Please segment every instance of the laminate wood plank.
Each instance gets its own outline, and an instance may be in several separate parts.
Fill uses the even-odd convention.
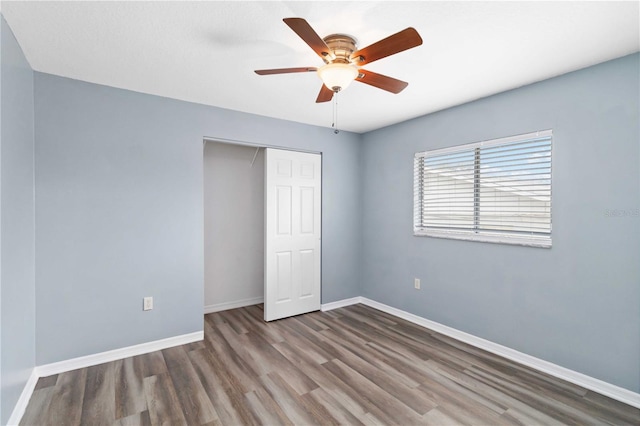
[[[326,314],[326,312],[319,311],[315,311],[302,316],[303,318],[307,316],[313,320],[317,324],[324,329],[329,329],[334,326],[333,319]]]
[[[359,394],[367,409],[378,418],[389,424],[416,424],[420,423],[420,417],[414,411],[410,410],[400,401],[357,372],[353,370],[338,359],[323,364],[325,368],[346,383],[355,392]]]
[[[502,402],[498,392],[491,392],[492,388],[490,389],[482,383],[469,377],[465,372],[461,372],[448,366],[439,364],[437,361],[429,360],[423,363],[428,368],[424,371],[431,379],[422,383],[428,383],[437,382],[453,390],[457,394],[476,401],[497,413],[504,413],[509,406],[507,403]]]
[[[285,342],[273,344],[273,347],[277,350],[291,362],[298,366],[300,360],[304,361],[308,364],[319,365],[329,361],[320,356],[314,351],[309,351],[307,347],[299,340],[292,338]],[[295,355],[289,355],[287,354],[295,352]]]
[[[133,357],[136,371],[141,371],[143,377],[148,377],[162,374],[167,372],[167,367],[161,350],[148,353]]]
[[[184,351],[189,352],[197,350],[204,349],[206,345],[205,344],[204,340],[203,340],[184,345]]]
[[[202,385],[202,384],[186,352],[182,346],[162,350],[175,391],[182,406],[183,412],[189,425],[198,424],[202,424],[218,420],[218,415]]]
[[[225,323],[237,334],[243,334],[247,333],[251,327],[251,325],[246,319],[241,316],[236,315],[237,310],[228,310],[216,313],[223,318]]]
[[[255,354],[257,359],[254,359],[254,353],[245,345],[246,339],[241,339],[242,335],[238,334],[227,324],[221,324],[216,327],[218,332],[223,338],[231,349],[234,355],[240,357],[249,368],[252,376],[259,376],[269,372],[269,366],[262,363],[259,354]]]
[[[301,403],[309,414],[315,419],[319,425],[333,425],[338,426],[344,424],[339,419],[335,410],[328,410],[323,404],[319,402],[310,395],[310,393],[308,393],[299,397]]]
[[[459,420],[450,416],[440,408],[436,408],[431,410],[423,416],[423,420],[425,425],[434,426],[458,426],[462,424]]]
[[[117,420],[113,423],[113,426],[152,426],[151,419],[148,411],[141,411],[143,412],[136,413],[126,417],[121,418]]]
[[[222,424],[230,424],[228,425],[240,424],[244,425],[255,424],[254,418],[244,402],[244,395],[233,392],[233,387],[225,384],[215,367],[217,363],[210,351],[205,350],[191,351],[189,356],[198,376],[218,415]]]
[[[216,420],[209,422],[202,425],[203,426],[224,426],[223,423],[222,424],[220,420]]]
[[[256,418],[261,420],[258,422],[263,425],[274,425],[293,426],[294,424],[285,413],[283,409],[275,402],[265,389],[259,388],[254,391],[247,393],[246,397],[249,407]]]
[[[358,419],[364,424],[368,426],[386,426],[387,424],[382,421],[374,416],[372,413],[366,413]]]
[[[338,424],[347,425],[354,425],[356,426],[364,424],[355,416],[326,391],[320,387],[303,396],[306,398],[311,398],[323,406],[326,410],[330,412],[333,418],[337,420]]]
[[[546,380],[542,381],[535,377],[527,376],[526,382],[527,388],[538,394],[545,395],[546,399],[550,399],[574,408],[583,413],[600,420],[604,423],[609,423],[617,425],[640,425],[640,418],[632,419],[625,418],[622,413],[614,412],[606,412],[601,408],[585,399],[582,395],[569,390],[565,387],[554,387]]]
[[[409,358],[419,360],[425,360],[429,359],[428,348],[421,344],[407,338],[403,338],[391,330],[386,330],[376,329],[366,324],[361,323],[345,316],[337,320],[337,329],[345,329],[351,332],[355,336],[360,336],[362,343],[366,344],[375,342],[388,348],[395,348],[400,351]]]
[[[329,318],[336,319],[341,317],[341,315],[338,311],[340,310],[335,309],[337,310],[326,311],[322,312],[322,315]]]
[[[145,375],[145,370],[143,366],[143,358],[139,357],[132,357],[119,360],[114,363],[115,393],[115,418],[118,419],[130,416],[147,410],[147,402],[144,391],[144,386],[143,382]]]
[[[306,326],[301,322],[299,321],[298,317],[293,317],[287,319],[280,324],[278,324],[289,331],[298,333],[298,335],[315,345],[317,350],[323,351],[323,355],[328,359],[333,359],[337,356],[332,346],[326,342],[327,340],[322,334]]]
[[[449,363],[459,368],[463,368],[477,364],[478,358],[456,348],[456,347],[449,344],[449,340],[440,341],[439,336],[433,333],[422,335],[412,327],[406,327],[405,324],[399,324],[382,332],[388,333],[391,332],[395,336],[413,344],[418,345],[425,351],[429,359],[436,359],[443,363]]]
[[[283,322],[279,324],[286,334],[286,341],[301,347],[304,348],[306,353],[316,359],[318,363],[323,363],[335,358],[337,355],[333,349],[323,341],[317,335],[305,334],[303,330],[301,331],[300,326],[291,321],[292,322]]]
[[[56,374],[57,375],[53,375],[46,377],[42,377],[38,379],[36,386],[33,390],[38,390],[55,385],[57,381],[58,375]]]
[[[220,360],[219,369],[215,370],[220,372],[228,385],[233,387],[235,391],[241,394],[257,389],[259,386],[256,381],[255,375],[249,366],[235,352],[221,334],[219,334],[217,328],[211,325],[211,322],[205,321],[205,340],[207,349],[213,353],[215,358]]]
[[[408,358],[403,356],[391,348],[384,347],[373,342],[366,344],[366,347],[372,357],[387,365],[395,371],[396,371],[399,377],[403,377],[402,382],[411,387],[417,387],[422,382],[428,378],[417,365],[421,365],[424,361],[420,360],[414,362]]]
[[[556,425],[561,423],[546,414],[537,412],[526,404],[497,389],[463,373],[452,370],[442,366],[436,366],[432,361],[426,361],[430,367],[431,375],[429,380],[425,381],[421,390],[429,389],[429,394],[434,395],[436,400],[442,397],[447,401],[453,399],[447,396],[450,390],[454,394],[467,399],[472,399],[482,404],[505,417],[517,419],[522,418],[527,418],[537,419],[532,424]],[[439,385],[449,390],[438,390]]]
[[[309,314],[305,315],[297,316],[296,319],[307,327],[317,332],[328,329],[326,325],[319,321],[315,319],[313,314]]]
[[[365,324],[369,324],[374,327],[379,328],[386,328],[398,325],[398,319],[390,316],[380,315],[381,311],[376,311],[367,308],[361,305],[355,305],[346,309],[341,312],[343,316],[351,318]]]
[[[473,409],[476,407],[460,407],[454,404],[446,404],[436,408],[437,412],[438,412],[452,423],[446,422],[445,423],[458,425],[471,426],[476,424],[485,425],[490,425],[494,426],[508,424],[509,419],[505,418],[500,418],[502,421],[498,423],[496,418],[478,418],[478,412]],[[514,422],[509,424],[514,425]]]
[[[282,342],[286,339],[283,335],[280,327],[274,327],[269,324],[264,322],[263,319],[264,311],[254,306],[250,306],[238,311],[248,320],[251,325],[250,331],[252,331],[260,335],[271,344]]]
[[[157,375],[144,378],[144,390],[147,401],[150,419],[153,426],[160,425],[187,425],[187,421],[183,412],[182,407],[174,389],[172,381],[168,373],[164,373]]]
[[[50,403],[48,408],[47,423],[54,425],[75,425],[80,424],[84,397],[87,369],[80,369],[59,374]]]
[[[296,390],[299,395],[304,394],[318,387],[318,385],[301,371],[264,339],[259,335],[251,332],[239,338],[253,355],[253,358],[262,366],[262,370],[267,374],[275,371],[286,380],[289,385]]]
[[[461,369],[467,368],[473,365],[470,359],[465,359],[461,353],[454,352],[444,345],[436,348],[428,344],[429,340],[433,337],[426,333],[422,341],[417,339],[414,335],[405,335],[402,328],[397,326],[392,329],[383,327],[374,327],[367,323],[360,323],[354,320],[349,317],[345,317],[339,321],[346,327],[359,331],[366,331],[368,335],[374,336],[376,341],[384,343],[389,347],[398,346],[407,348],[414,354],[423,360],[432,359],[436,359],[443,363],[448,364],[454,367]]]
[[[19,424],[25,426],[36,425],[47,425],[49,417],[49,408],[52,397],[56,390],[51,385],[34,391],[26,408],[25,412]]]
[[[318,384],[321,388],[331,395],[344,408],[358,418],[364,415],[367,411],[359,396],[354,397],[357,393],[337,377],[320,365],[314,362],[307,362],[304,357],[305,353],[298,347],[283,342],[277,345],[278,350],[293,363],[298,365],[299,369]]]
[[[395,381],[403,384],[408,387],[413,388],[417,387],[420,383],[419,379],[420,371],[408,363],[402,363],[393,358],[388,357],[372,348],[369,343],[363,345],[352,342],[348,337],[348,333],[341,331],[337,333],[333,330],[326,330],[322,333],[337,344],[341,345],[366,363],[374,368],[382,370],[387,374],[393,377]]]
[[[549,416],[542,418],[543,416],[528,407],[521,409],[510,407],[502,415],[506,420],[516,424],[527,425],[561,426],[565,424]]]
[[[401,383],[397,374],[389,374],[383,370],[369,363],[354,353],[348,350],[343,350],[339,359],[353,370],[377,385],[393,396],[406,406],[414,410],[416,414],[423,415],[433,408],[436,406],[422,397],[421,393],[412,388]]]
[[[110,425],[116,420],[115,407],[115,398],[112,397],[115,393],[114,384],[114,363],[110,362],[86,368],[86,382],[85,386],[81,417],[81,424],[88,425]]]
[[[433,382],[429,384],[424,384],[418,389],[424,391],[429,397],[436,400],[438,410],[443,414],[454,419],[460,424],[466,424],[470,425],[477,424],[482,424],[498,426],[501,425],[514,425],[508,418],[502,416],[503,413],[497,413],[486,406],[473,399],[467,398],[456,394],[454,389],[439,383]]]
[[[615,419],[620,419],[620,423],[626,423],[640,425],[640,410],[618,401],[612,399],[592,391],[587,391],[584,397],[585,401],[593,406],[598,408],[601,412],[608,416],[611,416]]]
[[[544,413],[564,423],[577,425],[584,424],[594,424],[594,419],[574,407],[559,402],[555,400],[542,395],[537,394],[533,391],[528,389],[524,386],[499,378],[485,371],[475,368],[469,370],[469,375],[487,383],[491,383],[492,386],[506,393],[535,409]]]
[[[299,395],[276,373],[272,373],[260,377],[261,381],[264,385],[264,389],[268,392],[271,397],[283,410],[291,421],[297,425],[303,425],[322,424],[322,419],[314,418],[313,414],[308,412]],[[334,420],[331,416],[330,419],[325,419],[329,425]]]

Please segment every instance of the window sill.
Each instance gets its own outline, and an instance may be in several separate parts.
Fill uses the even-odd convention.
[[[457,231],[424,230],[418,229],[414,231],[414,236],[422,236],[438,238],[453,239],[471,241],[515,245],[543,248],[552,248],[552,242],[550,237],[520,236],[490,233],[482,233]]]

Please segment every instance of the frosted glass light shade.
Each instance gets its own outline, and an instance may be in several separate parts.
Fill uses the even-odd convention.
[[[344,90],[358,75],[358,69],[353,65],[341,63],[326,64],[316,71],[326,87],[334,91]]]

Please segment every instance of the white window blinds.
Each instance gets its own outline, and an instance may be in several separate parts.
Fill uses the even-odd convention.
[[[431,151],[416,153],[414,161],[414,234],[420,235],[533,245],[551,247],[551,176],[552,132],[548,130],[529,134]]]

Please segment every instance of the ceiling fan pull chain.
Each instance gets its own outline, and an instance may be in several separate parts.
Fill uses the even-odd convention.
[[[338,124],[338,114],[337,110],[338,102],[338,92],[337,90],[334,94],[333,99],[333,122],[332,126],[334,129],[334,133],[337,134],[339,133]]]

